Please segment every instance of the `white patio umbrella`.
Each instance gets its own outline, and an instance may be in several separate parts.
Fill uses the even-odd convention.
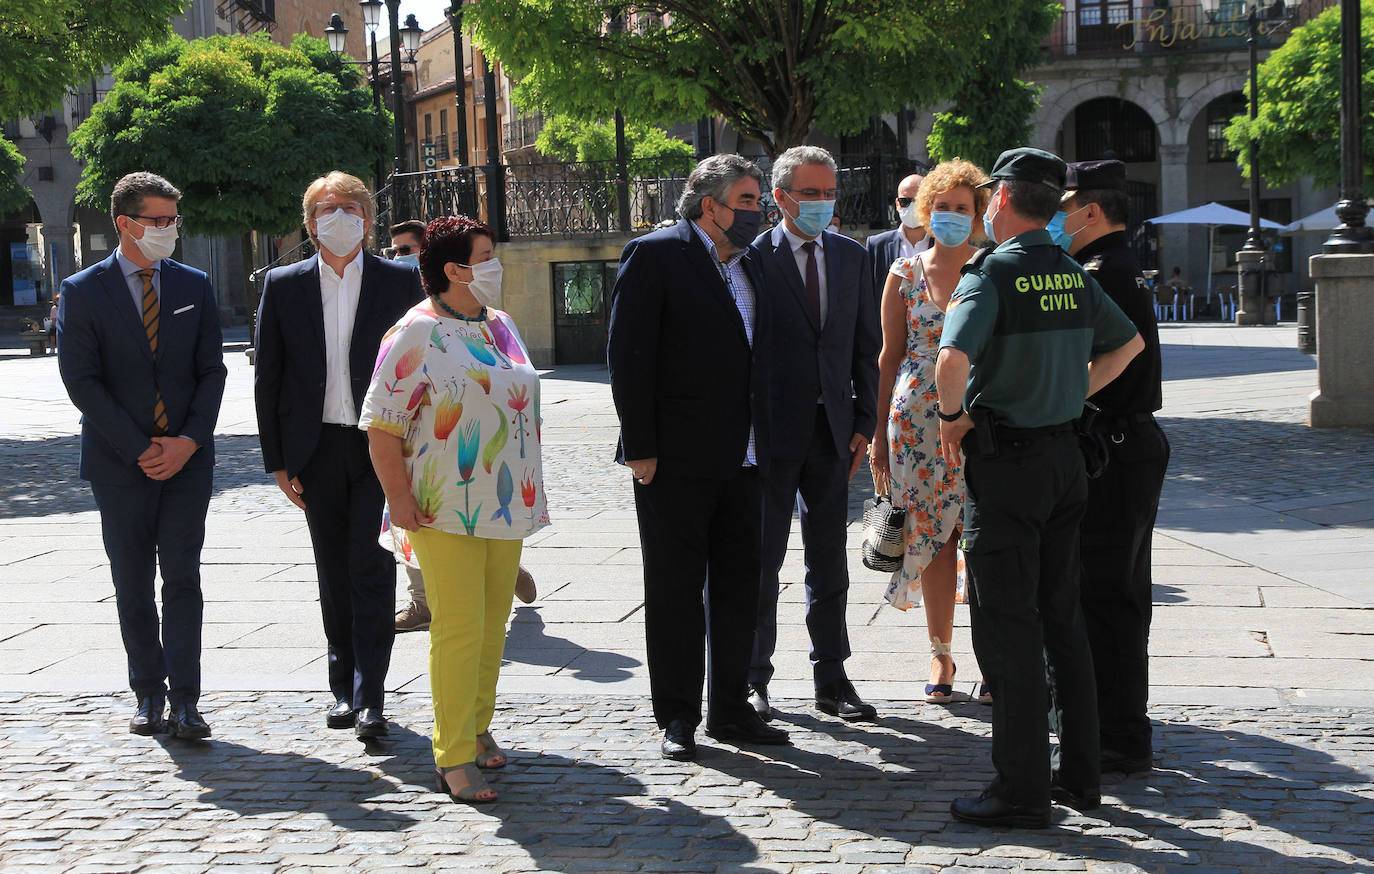
[[[1149,224],[1183,224],[1204,225],[1209,228],[1209,238],[1207,282],[1206,295],[1209,302],[1212,289],[1212,272],[1210,266],[1211,253],[1213,249],[1215,229],[1221,226],[1235,226],[1248,227],[1250,223],[1250,214],[1213,202],[1204,205],[1145,220]],[[1261,228],[1284,231],[1284,227],[1275,222],[1261,218],[1260,223]]]
[[[1335,213],[1337,205],[1333,204],[1325,208],[1302,218],[1284,227],[1283,234],[1315,233],[1333,230],[1342,223]]]

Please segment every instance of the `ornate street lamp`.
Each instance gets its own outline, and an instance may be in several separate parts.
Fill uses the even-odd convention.
[[[371,51],[371,72],[370,83],[373,99],[374,112],[379,118],[381,113],[381,105],[379,87],[379,71],[375,37],[376,16],[375,11],[369,24],[367,12],[369,3],[381,6],[381,0],[363,0],[364,21],[372,30]],[[338,13],[333,13],[324,31],[330,49],[335,55],[342,56],[346,46],[346,37],[349,31]],[[376,184],[379,188],[384,182],[384,155],[379,152],[374,168]],[[343,62],[360,64],[364,63],[341,58]]]
[[[1340,200],[1337,206],[1337,215],[1343,223],[1334,230],[1323,246],[1323,252],[1330,254],[1349,254],[1374,253],[1374,230],[1365,225],[1368,208],[1365,198],[1362,157],[1364,120],[1360,112],[1362,96],[1362,71],[1361,10],[1359,0],[1341,0],[1342,72],[1341,77],[1340,136],[1341,157]]]

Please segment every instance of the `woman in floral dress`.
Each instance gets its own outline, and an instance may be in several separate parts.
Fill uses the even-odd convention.
[[[386,495],[395,548],[404,559],[412,548],[423,573],[431,612],[429,669],[435,713],[433,740],[437,785],[454,800],[485,803],[498,797],[479,770],[504,767],[507,758],[488,732],[523,538],[549,524],[541,467],[538,375],[509,315],[494,308],[500,293],[501,266],[495,255],[495,236],[489,227],[462,216],[437,218],[427,225],[419,256],[420,274],[429,299],[413,307],[384,338],[359,425],[368,432],[373,463]]]
[[[923,181],[916,196],[917,217],[934,239],[934,246],[914,257],[893,262],[881,302],[883,345],[880,357],[879,398],[889,398],[887,417],[881,416],[870,449],[870,461],[878,491],[889,490],[894,504],[907,510],[906,544],[903,567],[894,573],[886,592],[887,601],[900,610],[924,603],[933,659],[925,700],[941,704],[953,700],[954,663],[950,652],[956,593],[957,543],[964,500],[963,469],[946,465],[940,453],[935,368],[945,310],[960,277],[960,270],[975,251],[972,242],[984,237],[978,220],[987,204],[988,192],[977,188],[988,176],[968,161],[956,160],[939,164]]]

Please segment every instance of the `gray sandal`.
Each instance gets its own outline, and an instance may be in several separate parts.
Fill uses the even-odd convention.
[[[495,802],[498,798],[479,770],[471,762],[463,765],[445,768],[436,766],[435,771],[437,787],[440,792],[447,794],[452,801],[478,804]],[[448,787],[445,775],[453,771],[462,771],[469,784],[455,792]],[[483,791],[493,791],[492,797],[477,797]]]
[[[505,767],[508,762],[509,757],[496,743],[489,732],[484,732],[477,735],[477,739],[485,751],[475,753],[475,764],[479,769],[493,770]],[[502,761],[493,765],[492,760],[498,758]]]

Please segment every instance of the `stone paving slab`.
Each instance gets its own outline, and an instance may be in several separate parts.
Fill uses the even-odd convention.
[[[1035,832],[976,829],[949,821],[947,805],[987,780],[987,709],[976,705],[942,707],[883,702],[877,724],[848,724],[816,714],[802,701],[778,701],[796,743],[792,748],[747,749],[703,740],[697,764],[662,761],[645,698],[503,696],[492,731],[513,751],[511,764],[490,779],[503,800],[491,808],[454,804],[432,789],[428,698],[419,694],[395,695],[390,706],[397,726],[389,740],[369,747],[323,725],[323,696],[213,693],[204,700],[216,737],[200,744],[126,734],[127,703],[114,696],[0,695],[0,870],[7,872],[254,872],[467,870],[495,872],[578,871],[761,872],[1078,871],[1101,872],[1348,872],[1373,870],[1374,712],[1328,708],[1237,710],[1211,707],[1170,707],[1157,711],[1158,768],[1150,774],[1104,783],[1104,807],[1086,816],[1056,806],[1051,829]]]

